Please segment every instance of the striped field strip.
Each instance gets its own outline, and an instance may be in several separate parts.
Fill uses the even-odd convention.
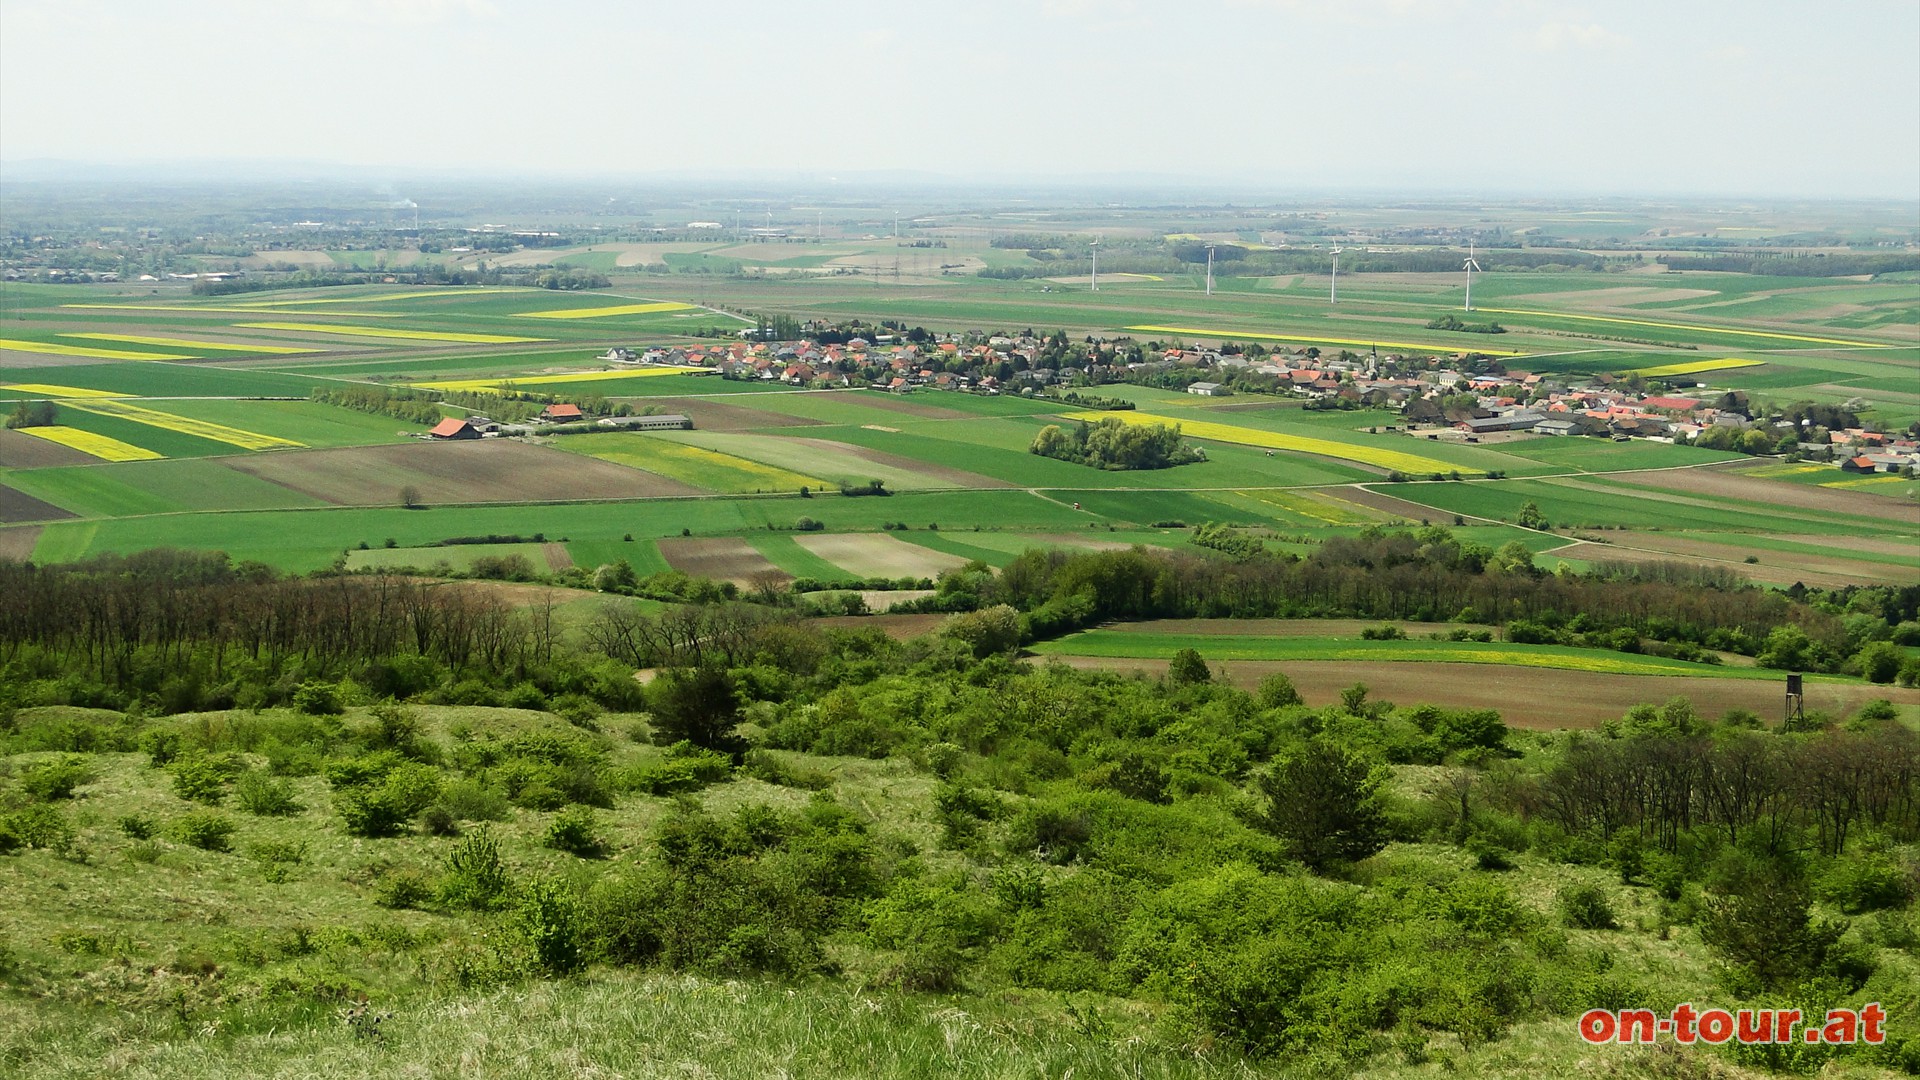
[[[1493,349],[1456,343],[1441,344],[1396,342],[1392,341],[1345,338],[1316,335],[1287,335],[1246,331],[1152,325],[1128,326],[1127,330],[1190,335],[1227,340],[1255,339],[1362,347],[1382,347],[1447,352],[1472,352],[1490,356],[1519,357],[1527,354],[1518,351]]]
[[[1178,427],[1183,435],[1222,442],[1311,454],[1367,464],[1408,473],[1446,473],[1459,467],[1451,463],[1383,448],[1273,432],[1225,424],[1131,411],[1117,412],[1084,411],[1060,414],[1066,419],[1095,423],[1111,417],[1129,425],[1161,424]]]
[[[120,360],[186,360],[196,358],[190,355],[164,354],[114,350],[0,338],[0,349],[55,355]]]
[[[134,311],[158,315],[237,314],[258,316],[269,312],[259,308],[230,306],[155,305],[94,303],[90,304],[65,304],[61,308],[72,309]],[[399,313],[287,310],[273,309],[271,314],[283,315],[370,318],[405,318],[404,314]]]
[[[126,398],[139,396],[131,394],[50,384],[23,383],[0,385],[0,389],[50,398]]]
[[[270,308],[319,304],[377,303],[432,297],[459,296],[494,293],[529,291],[511,287],[486,287],[478,288],[432,290],[361,296],[293,299],[285,300],[248,302],[239,306],[247,308]]]
[[[517,377],[486,380],[479,379],[413,383],[413,388],[454,392],[495,392],[504,387],[605,381],[679,374],[705,374],[714,370],[709,368],[675,368],[669,367]]]
[[[79,429],[61,426],[42,426],[17,429],[20,433],[71,448],[103,460],[116,462],[161,459],[161,454],[108,437]]]
[[[1897,346],[1876,343],[1704,325],[1679,323],[1520,309],[1481,308],[1474,311],[1502,314],[1518,315],[1669,329],[1677,329],[1708,333],[1867,348],[1892,348]]]
[[[262,322],[236,324],[237,328],[330,334],[358,337],[484,344],[534,343],[552,340],[539,338],[486,334],[408,330],[391,328],[303,323]]]
[[[655,302],[633,305],[557,310],[551,311],[516,313],[516,317],[566,320],[583,319],[697,309],[695,305],[676,302]]]
[[[115,417],[158,428],[225,443],[249,450],[266,450],[304,447],[303,443],[158,411],[122,402],[97,399],[61,400],[60,405],[104,416]]]
[[[312,353],[316,349],[279,346],[255,346],[168,337],[154,337],[105,333],[64,333],[58,336],[69,338],[206,350],[285,355]]]

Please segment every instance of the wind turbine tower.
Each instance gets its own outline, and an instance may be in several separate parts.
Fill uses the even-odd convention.
[[[1464,310],[1471,311],[1471,285],[1473,272],[1481,270],[1474,257],[1472,239],[1470,239],[1469,254],[1464,263],[1463,268],[1466,274],[1466,289]]]
[[[1330,280],[1330,304],[1337,304],[1337,287],[1338,255],[1342,249],[1335,247],[1330,250],[1333,257],[1332,272]]]
[[[1206,281],[1206,295],[1210,296],[1213,289],[1213,275],[1212,271],[1215,247],[1209,243],[1207,250]]]
[[[1090,291],[1097,291],[1098,287],[1097,282],[1097,249],[1098,239],[1096,238],[1090,243],[1091,257]]]

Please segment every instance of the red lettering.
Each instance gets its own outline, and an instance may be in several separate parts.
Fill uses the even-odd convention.
[[[1699,1037],[1707,1043],[1717,1045],[1725,1042],[1733,1036],[1735,1024],[1732,1014],[1724,1009],[1712,1009],[1701,1014],[1699,1018]]]
[[[1793,1029],[1802,1019],[1802,1013],[1797,1010],[1782,1010],[1775,1013],[1775,1032],[1774,1041],[1778,1043],[1789,1043],[1792,1038]]]
[[[1694,1025],[1697,1015],[1690,1003],[1682,1003],[1677,1006],[1673,1013],[1674,1035],[1675,1041],[1683,1045],[1692,1044],[1696,1038]]]
[[[1885,1010],[1879,1002],[1866,1004],[1860,1011],[1860,1017],[1863,1027],[1861,1035],[1862,1041],[1874,1045],[1883,1044],[1885,1036],[1881,1026],[1886,1016]]]
[[[1773,1013],[1769,1010],[1741,1009],[1738,1014],[1738,1040],[1744,1044],[1766,1043],[1771,1033]]]
[[[1582,1038],[1589,1043],[1600,1044],[1613,1041],[1616,1029],[1615,1016],[1609,1011],[1601,1009],[1592,1009],[1582,1015],[1579,1021],[1579,1030]]]
[[[1857,1034],[1857,1016],[1852,1010],[1837,1009],[1828,1011],[1826,1024],[1822,1032],[1822,1042],[1832,1044],[1849,1044],[1855,1041]]]
[[[1656,1017],[1652,1010],[1621,1010],[1618,1019],[1618,1042],[1625,1044],[1646,1043],[1650,1044],[1656,1041]]]

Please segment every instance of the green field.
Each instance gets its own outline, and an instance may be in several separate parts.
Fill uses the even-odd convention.
[[[254,559],[290,569],[316,570],[364,541],[377,545],[392,536],[399,546],[418,547],[452,536],[542,532],[559,542],[619,542],[623,534],[654,538],[680,535],[682,528],[704,537],[789,528],[800,516],[813,516],[832,531],[873,530],[892,520],[939,521],[943,528],[1020,528],[1048,531],[1083,528],[1087,517],[1059,503],[1014,491],[906,493],[886,498],[797,497],[661,500],[634,503],[440,507],[425,510],[342,508],[306,511],[184,515],[56,523],[43,530],[34,558],[45,561],[68,561],[101,552],[128,552],[162,546],[225,551],[237,559]]]
[[[1727,668],[1653,657],[1560,646],[1418,640],[1378,641],[1299,637],[1250,637],[1227,635],[1160,634],[1128,631],[1092,630],[1037,644],[1032,649],[1039,654],[1120,658],[1166,658],[1182,648],[1196,648],[1210,661],[1310,661],[1448,662],[1549,668],[1628,675],[1677,675],[1739,678],[1778,678],[1772,673],[1750,668]]]
[[[504,543],[500,544],[465,544],[414,548],[373,546],[365,550],[354,550],[347,553],[346,564],[349,569],[410,569],[431,570],[442,565],[453,571],[463,572],[471,569],[477,559],[519,556],[525,559],[536,573],[546,573],[552,569],[543,544],[529,543]]]
[[[310,401],[167,401],[150,406],[158,411],[244,429],[295,441],[312,448],[370,445],[401,441],[425,428],[392,417],[370,414]]]
[[[852,576],[844,568],[817,555],[797,543],[791,534],[768,533],[749,535],[746,539],[752,547],[778,568],[796,577],[827,581],[841,580]]]
[[[3,389],[8,384],[49,384],[154,397],[255,396],[307,397],[319,381],[296,374],[190,364],[137,362],[114,362],[44,368],[0,367],[0,400],[41,396]]]
[[[14,471],[6,474],[6,484],[86,518],[106,518],[187,512],[319,507],[325,504],[309,496],[203,459],[130,462]]]
[[[1517,520],[1525,503],[1534,503],[1554,527],[1624,527],[1674,529],[1711,529],[1736,532],[1788,528],[1798,531],[1844,535],[1856,531],[1889,532],[1892,524],[1793,508],[1752,506],[1731,500],[1656,493],[1622,484],[1607,486],[1602,480],[1582,481],[1599,486],[1601,490],[1578,489],[1556,481],[1523,480],[1508,482],[1432,483],[1375,486],[1373,490],[1445,511],[1512,522]]]
[[[680,442],[668,436],[636,433],[599,433],[559,437],[551,443],[556,448],[647,471],[694,487],[717,493],[743,494],[828,488],[820,477],[798,473],[704,445]]]

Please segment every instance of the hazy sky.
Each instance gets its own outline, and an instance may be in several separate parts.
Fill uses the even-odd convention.
[[[766,170],[830,175],[899,168],[965,176],[1148,173],[1306,189],[1390,188],[1462,192],[1775,194],[1920,198],[1920,4],[1910,0],[1079,0],[696,0],[0,0],[0,158],[122,162],[247,158],[442,170],[638,174],[660,171]]]

